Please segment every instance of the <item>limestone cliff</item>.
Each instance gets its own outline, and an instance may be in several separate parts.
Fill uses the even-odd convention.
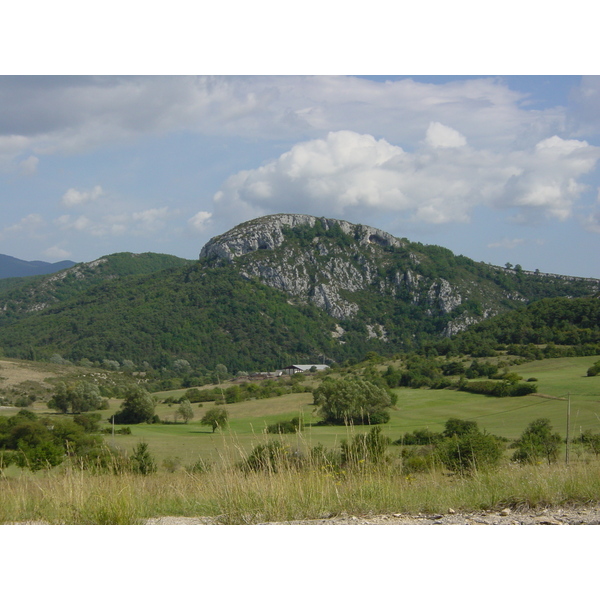
[[[362,321],[363,336],[369,339],[375,337],[383,341],[394,337],[391,332],[399,322],[417,318],[429,319],[430,324],[421,326],[441,335],[452,335],[481,320],[532,299],[521,292],[513,283],[532,276],[512,272],[498,275],[498,269],[455,256],[448,250],[415,244],[375,228],[335,219],[295,214],[280,214],[259,218],[242,224],[210,240],[201,250],[200,259],[210,266],[233,265],[245,279],[254,279],[288,294],[293,302],[312,303],[339,321]],[[343,343],[345,337],[336,330],[331,335]]]

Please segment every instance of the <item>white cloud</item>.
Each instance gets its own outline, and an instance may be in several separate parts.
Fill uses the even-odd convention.
[[[71,187],[63,196],[61,200],[61,205],[69,208],[85,204],[96,201],[105,194],[101,186],[97,185],[91,190],[87,191],[81,191]]]
[[[199,211],[199,212],[189,219],[188,218],[188,223],[194,231],[201,232],[205,231],[207,227],[211,226],[211,221],[212,213],[205,211]]]
[[[38,158],[34,156],[31,156],[26,159],[20,162],[19,167],[23,175],[32,175],[36,173],[39,162]]]
[[[187,131],[210,135],[289,140],[298,137],[316,137],[331,131],[349,129],[365,132],[410,146],[422,138],[422,131],[433,122],[432,139],[437,144],[461,145],[465,138],[475,147],[506,145],[549,136],[564,131],[567,123],[566,108],[559,107],[543,110],[527,110],[525,94],[510,89],[501,78],[486,77],[435,84],[406,79],[384,82],[354,77],[315,76],[182,77],[74,77],[57,84],[53,78],[27,78],[5,81],[3,91],[3,115],[0,119],[0,157],[4,146],[7,157],[14,157],[28,150],[37,153],[78,153],[111,143],[135,139],[141,136]],[[4,131],[19,131],[20,135],[2,135]]]
[[[38,230],[46,224],[41,214],[33,213],[28,215],[15,224],[4,228],[0,233],[1,238],[16,234],[34,237],[38,236]]]
[[[254,170],[241,171],[227,179],[214,197],[215,213],[225,217],[232,215],[239,220],[274,212],[300,212],[312,214],[329,214],[371,222],[374,214],[400,214],[412,220],[436,224],[452,222],[468,222],[474,206],[489,205],[499,209],[517,209],[520,220],[537,220],[542,216],[563,220],[571,215],[573,205],[586,187],[577,179],[592,170],[600,157],[600,149],[578,140],[563,140],[555,135],[528,149],[503,154],[471,148],[457,131],[447,128],[429,126],[425,138],[437,145],[422,144],[412,153],[383,140],[349,131],[329,133],[325,138],[298,143],[278,158]]]
[[[454,129],[437,122],[431,122],[427,130],[426,137],[426,142],[431,146],[435,148],[458,148],[466,145],[466,140],[464,136]]]
[[[556,136],[538,142],[532,152],[511,153],[507,158],[520,168],[506,183],[504,193],[497,201],[498,205],[504,207],[517,207],[520,211],[517,217],[521,220],[527,220],[534,213],[543,213],[547,216],[561,220],[571,217],[574,204],[581,194],[586,190],[586,186],[577,180],[581,176],[591,172],[600,158],[600,148],[589,145],[586,141],[566,140]]]
[[[161,208],[154,208],[132,214],[132,220],[137,226],[135,233],[149,233],[154,232],[164,227],[166,221],[172,214],[166,206]]]
[[[55,245],[41,252],[46,257],[52,260],[64,260],[70,258],[72,254],[68,251],[62,248],[57,245]]]
[[[72,219],[71,215],[63,215],[55,219],[54,223],[64,230],[73,229],[71,230],[82,231],[89,230],[93,226],[93,222],[87,217],[82,215],[74,219]]]

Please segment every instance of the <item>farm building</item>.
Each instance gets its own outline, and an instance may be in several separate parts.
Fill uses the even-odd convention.
[[[285,374],[290,375],[297,373],[309,372],[314,366],[313,370],[320,371],[330,368],[328,365],[320,364],[309,364],[307,365],[292,365],[284,367],[281,371]]]

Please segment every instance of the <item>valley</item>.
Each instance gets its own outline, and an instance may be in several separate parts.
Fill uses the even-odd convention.
[[[221,517],[219,522],[236,523],[316,519],[322,514],[446,512],[449,506],[468,511],[599,502],[600,492],[592,482],[600,477],[600,387],[592,369],[600,354],[600,281],[485,265],[436,246],[425,246],[364,225],[302,215],[272,215],[242,224],[206,243],[197,262],[166,255],[119,253],[48,275],[1,280],[0,294],[0,485],[11,491],[0,504],[0,522],[41,518],[48,522],[134,523],[162,515]],[[326,364],[328,369],[288,376],[273,374],[290,364]],[[328,401],[346,403],[336,422],[324,408]],[[536,446],[527,435],[532,425],[545,441]],[[362,403],[379,402],[377,411]]]

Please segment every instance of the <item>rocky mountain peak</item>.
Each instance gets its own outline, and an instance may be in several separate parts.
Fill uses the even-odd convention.
[[[381,246],[400,247],[403,242],[386,232],[375,228],[363,225],[356,225],[342,220],[298,214],[277,214],[258,218],[241,224],[227,232],[211,239],[202,249],[200,253],[200,258],[219,258],[231,263],[236,258],[257,250],[272,250],[282,245],[285,239],[284,230],[289,229],[295,229],[302,226],[313,227],[318,223],[327,231],[337,226],[344,233],[353,237],[359,245],[377,244]]]

